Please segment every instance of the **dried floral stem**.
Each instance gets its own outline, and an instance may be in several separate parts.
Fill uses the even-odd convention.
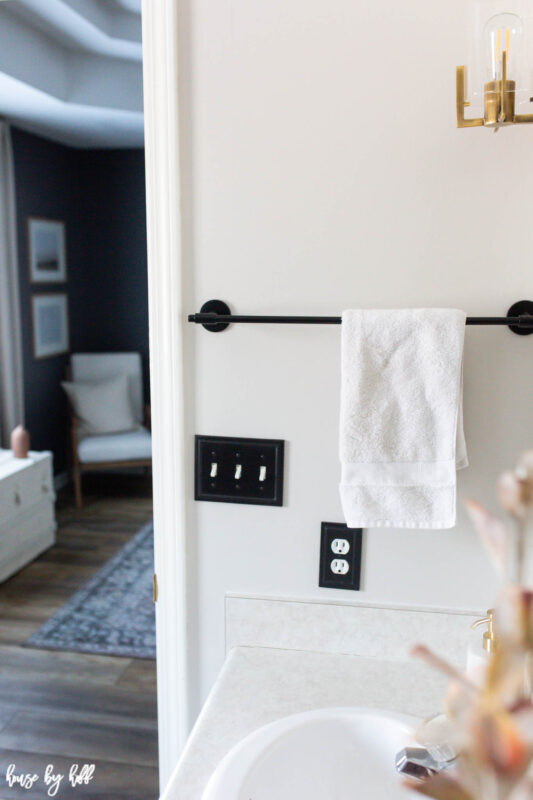
[[[453,684],[448,696],[445,735],[459,754],[456,767],[450,772],[444,771],[421,782],[403,784],[419,794],[437,800],[533,800],[533,780],[527,777],[533,758],[533,573],[533,553],[529,554],[528,530],[533,518],[533,449],[523,455],[516,469],[507,471],[500,476],[497,489],[500,505],[512,518],[512,529],[477,503],[468,501],[467,509],[499,575],[508,584],[501,594],[496,609],[495,644],[485,670],[472,673],[479,687],[442,658],[423,646],[414,647],[413,654],[452,680]]]
[[[513,582],[519,585],[524,585],[524,582],[526,539],[527,534],[525,520],[520,517],[515,517],[515,529],[516,533],[515,548],[515,557],[516,561],[515,566],[515,574],[512,578]]]

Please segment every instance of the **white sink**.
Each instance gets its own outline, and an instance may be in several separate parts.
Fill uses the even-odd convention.
[[[321,800],[407,800],[420,796],[401,788],[401,777],[395,771],[395,754],[408,745],[413,744],[413,732],[419,722],[414,717],[361,708],[316,709],[281,719],[254,732],[233,748],[218,766],[205,791],[202,800]]]

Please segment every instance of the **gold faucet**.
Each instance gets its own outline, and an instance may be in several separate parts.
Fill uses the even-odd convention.
[[[483,636],[483,647],[486,652],[492,653],[496,650],[498,643],[498,639],[495,630],[495,609],[489,609],[487,612],[487,616],[481,619],[474,621],[471,625],[472,630],[486,623],[488,627]]]

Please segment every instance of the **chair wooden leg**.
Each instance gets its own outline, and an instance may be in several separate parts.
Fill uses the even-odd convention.
[[[73,468],[73,477],[75,497],[75,504],[77,509],[81,509],[83,504],[82,497],[81,475],[81,471],[76,464]]]

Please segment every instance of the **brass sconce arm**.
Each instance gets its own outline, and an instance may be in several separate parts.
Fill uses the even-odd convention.
[[[458,66],[456,69],[456,103],[457,125],[458,128],[480,127],[484,125],[484,118],[479,118],[465,119],[465,108],[471,104],[465,98],[465,66]]]

